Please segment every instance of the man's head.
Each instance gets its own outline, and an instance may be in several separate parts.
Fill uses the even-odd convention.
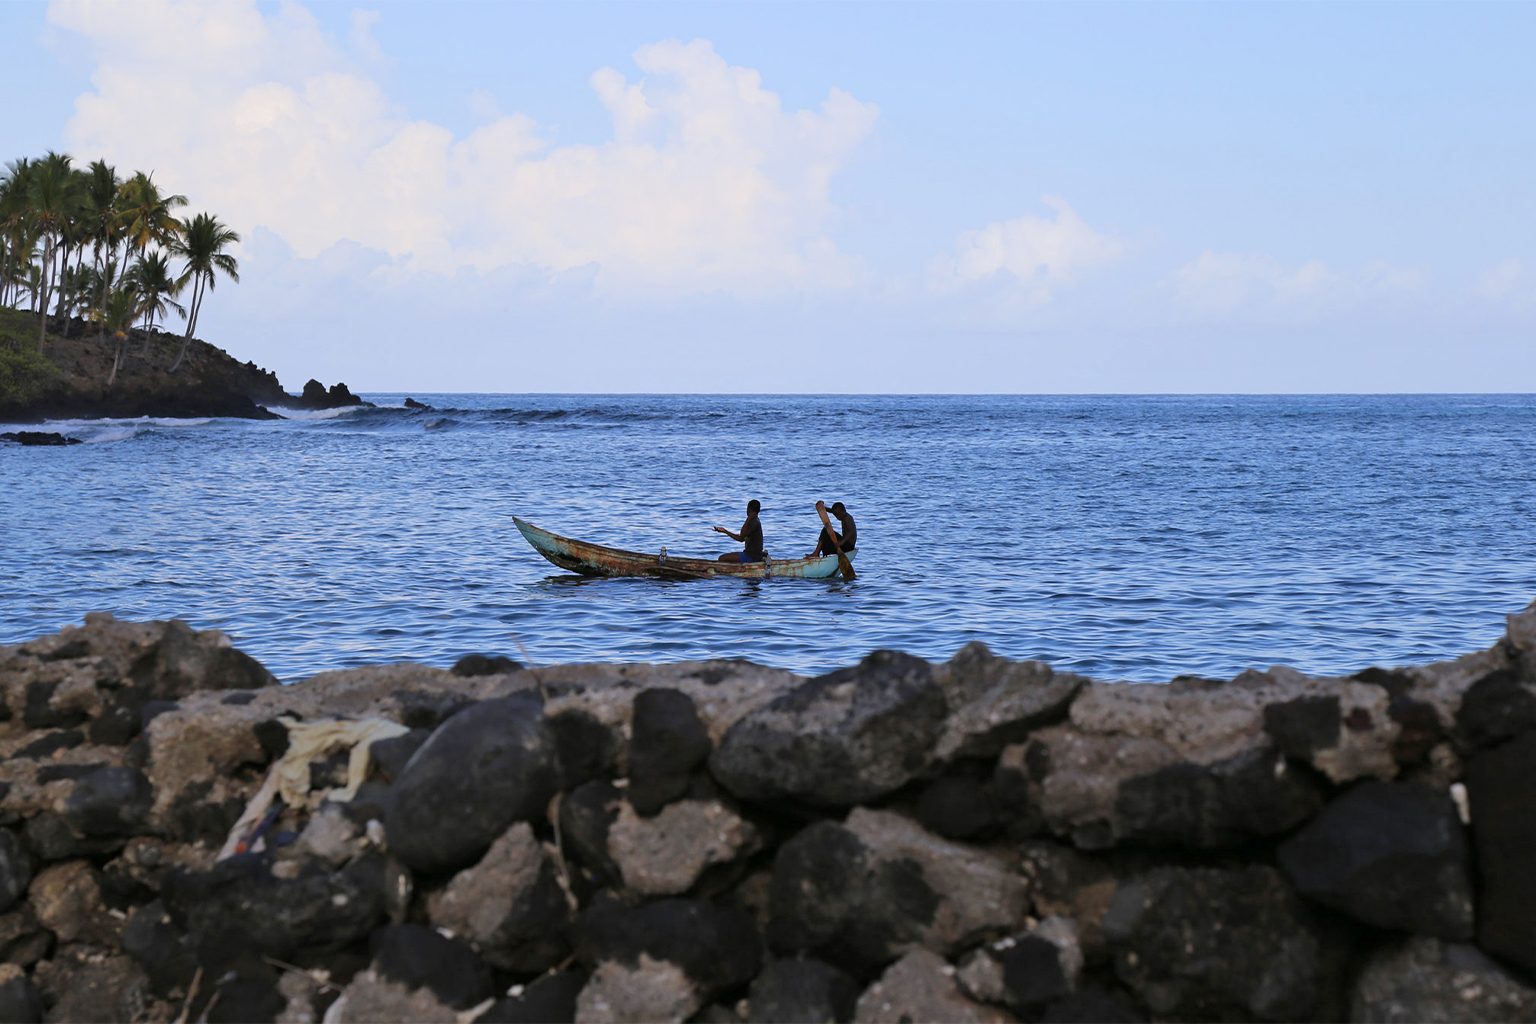
[[[830,507],[830,512],[835,516],[842,518],[847,515],[847,511],[843,503],[839,501],[833,503]]]
[[[747,512],[749,516],[756,516],[760,511],[761,507],[760,503],[756,498],[749,501],[747,508]]]

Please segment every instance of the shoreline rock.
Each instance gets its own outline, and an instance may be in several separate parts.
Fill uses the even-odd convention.
[[[1312,679],[1282,666],[1223,682],[1180,680],[1166,685],[1101,682],[997,657],[975,643],[940,665],[888,651],[816,679],[740,661],[526,667],[490,656],[452,670],[405,663],[326,673],[283,686],[219,632],[94,614],[78,625],[0,651],[0,1019],[28,1020],[710,1020],[1487,1020],[1536,1021],[1536,656],[1536,604],[1491,649],[1439,664]]]

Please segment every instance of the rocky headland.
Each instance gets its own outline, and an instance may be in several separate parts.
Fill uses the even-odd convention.
[[[0,422],[35,423],[50,419],[155,417],[277,419],[281,415],[271,409],[321,409],[365,404],[340,383],[328,389],[311,379],[298,396],[284,391],[276,375],[249,362],[242,363],[218,347],[194,338],[177,373],[168,372],[182,344],[182,337],[159,331],[132,330],[125,346],[126,355],[113,376],[116,345],[101,342],[97,326],[77,318],[69,320],[62,330],[51,331],[41,354],[35,353],[37,316],[0,307]]]
[[[1536,1021],[1536,604],[1491,649],[1442,663],[1313,679],[1286,668],[1158,685],[1099,682],[969,646],[941,665],[886,650],[816,679],[740,661],[525,668],[503,657],[469,656],[450,670],[408,663],[329,672],[285,686],[218,632],[92,614],[83,625],[0,650],[0,1021],[255,1021]]]

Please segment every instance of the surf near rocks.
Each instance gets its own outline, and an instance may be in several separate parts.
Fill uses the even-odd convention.
[[[1284,668],[1161,685],[1104,683],[996,657],[975,643],[940,665],[886,651],[814,680],[742,661],[524,668],[504,658],[467,658],[453,671],[409,663],[326,673],[285,687],[217,632],[91,615],[85,624],[0,651],[0,1018],[22,1020],[859,1020],[1536,1019],[1536,606],[1513,617],[1500,644],[1452,662],[1315,679]]]

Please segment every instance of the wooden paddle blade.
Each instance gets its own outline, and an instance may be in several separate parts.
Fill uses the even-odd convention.
[[[816,510],[828,533],[838,558],[840,571],[846,581],[856,580],[856,574],[849,559],[841,550],[840,543],[836,533],[833,529],[823,501],[819,500],[816,503]]]

